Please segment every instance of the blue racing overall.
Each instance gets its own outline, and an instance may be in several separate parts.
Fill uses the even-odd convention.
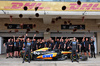
[[[23,63],[24,63],[26,55],[27,53],[28,55],[28,61],[30,64],[30,59],[31,47],[31,42],[26,42],[26,38],[28,37],[25,38],[25,42],[26,48],[25,46],[25,51],[23,59]]]
[[[78,47],[77,46],[77,42],[76,41],[72,41],[71,43],[72,49],[72,63],[74,59],[73,58],[74,53],[76,56],[76,61],[78,61],[77,52],[76,51]]]

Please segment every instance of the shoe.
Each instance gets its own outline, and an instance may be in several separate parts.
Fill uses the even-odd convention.
[[[91,58],[90,55],[89,58]]]
[[[94,58],[96,58],[95,56]]]
[[[77,62],[79,62],[78,59]]]
[[[19,57],[20,59],[20,56]]]
[[[13,58],[12,56],[11,58]]]
[[[93,58],[93,56],[90,57]]]
[[[24,62],[25,61],[21,62],[24,63]]]
[[[30,61],[29,62],[30,64]]]
[[[73,63],[73,60],[72,61]]]
[[[8,57],[5,58],[8,59]]]

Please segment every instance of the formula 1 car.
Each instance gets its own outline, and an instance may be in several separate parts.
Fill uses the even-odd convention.
[[[42,48],[37,50],[36,50],[32,52],[31,51],[30,57],[31,55],[31,60],[61,60],[59,61],[64,60],[68,58],[72,58],[71,57],[72,52],[70,51],[61,51],[57,49],[53,50],[50,50],[50,48]],[[88,59],[84,56],[82,56],[78,54],[78,56],[77,54],[78,58],[84,61]],[[21,50],[20,52],[22,57],[23,57],[25,50]],[[26,62],[28,59],[28,55],[25,56]],[[74,57],[75,59],[75,56]]]
[[[36,50],[32,52],[31,51],[30,57],[31,55],[31,60],[65,60],[66,59],[68,54],[72,54],[71,53],[70,51],[61,51],[56,49],[54,50],[50,50],[50,48],[43,48]],[[23,57],[25,50],[21,50],[20,52],[22,57]],[[26,55],[25,59],[27,60],[28,59],[28,55]]]

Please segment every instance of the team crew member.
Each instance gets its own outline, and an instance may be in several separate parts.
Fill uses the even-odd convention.
[[[80,51],[80,47],[81,47],[79,43],[79,40],[77,38],[76,42],[77,40],[78,50],[78,54]]]
[[[37,39],[37,49],[40,49],[40,41],[41,40]]]
[[[60,49],[60,43],[59,39],[56,39],[55,42],[54,49]]]
[[[19,40],[17,38],[15,41],[15,36],[13,36],[14,38],[14,55],[17,59],[18,58],[19,46]]]
[[[73,58],[74,53],[77,55],[77,52],[78,50],[76,38],[74,36],[73,41],[71,41],[72,53],[72,63],[74,59]],[[78,59],[78,57],[76,55],[76,61],[79,62]]]
[[[64,37],[61,37],[60,42],[60,44],[61,50],[65,51],[64,50],[64,40],[62,38]]]
[[[94,58],[96,58],[95,55],[95,48],[94,41],[95,39],[93,35],[93,40],[91,37],[91,43],[90,41],[91,49],[91,59],[93,56],[94,54]]]
[[[40,43],[40,48],[44,48],[45,44],[44,39],[42,39],[42,41]]]
[[[28,53],[28,61],[30,64],[30,54],[32,49],[31,48],[31,44],[33,43],[31,43],[29,38],[27,38],[27,34],[26,34],[25,38],[25,42],[26,48],[25,46],[25,51],[23,59],[23,63],[22,61],[23,64],[25,60],[26,53]],[[34,36],[35,38],[35,35]]]
[[[65,51],[69,51],[69,43],[67,37],[65,40],[64,49]]]
[[[12,49],[12,54],[14,57],[14,39],[11,39],[11,42],[13,46]]]
[[[19,58],[20,56],[20,50],[22,50],[23,46],[23,41],[22,37],[19,41]]]
[[[33,36],[32,45],[32,51],[35,51],[37,48],[37,43],[36,38],[35,40]],[[36,35],[35,34],[35,36],[36,36]]]
[[[45,39],[44,43],[45,41],[44,48],[48,47],[47,46],[47,43]]]
[[[10,48],[9,47],[10,43],[10,39],[8,39],[8,42],[4,43],[4,47],[6,47],[6,54],[7,52],[6,60],[9,56]]]
[[[51,50],[53,50],[54,44],[54,40],[51,40],[51,45],[50,43],[51,47],[50,45]]]
[[[90,41],[89,43],[88,39],[87,37],[84,45],[85,49],[84,47],[85,55],[87,55],[86,51],[88,51],[89,59],[90,57],[90,50],[89,52],[90,48]]]
[[[82,56],[82,51],[84,51],[84,52],[84,56],[85,54],[84,48],[85,50],[85,41],[83,37],[81,44],[81,54]]]
[[[13,42],[12,44],[11,40],[10,38],[9,47],[10,57],[13,58],[12,55],[13,57]]]
[[[46,47],[49,47],[49,43],[50,45],[48,38],[45,43]]]
[[[72,46],[71,48],[70,44],[72,40],[71,41],[69,37],[68,40],[68,50],[72,50]]]

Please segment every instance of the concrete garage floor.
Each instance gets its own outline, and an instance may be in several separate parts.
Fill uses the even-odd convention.
[[[62,61],[31,61],[29,64],[28,62],[22,63],[22,58],[12,58],[14,59],[10,58],[6,59],[5,57],[6,57],[5,53],[4,55],[0,55],[0,66],[100,66],[100,56],[95,56],[98,58],[94,59],[96,58],[89,58],[88,61],[79,61],[79,63],[75,62],[72,63],[70,59],[69,59]]]

